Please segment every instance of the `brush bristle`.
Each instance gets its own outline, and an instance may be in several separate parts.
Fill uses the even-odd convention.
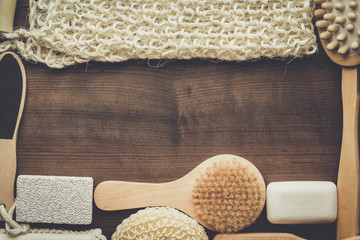
[[[184,214],[172,208],[166,207],[154,207],[152,208],[148,208],[139,211],[123,221],[116,229],[116,231],[112,236],[111,240],[123,240],[152,239],[162,239],[166,240],[168,239],[197,240],[209,240],[203,227],[196,222],[195,220]]]
[[[199,177],[193,191],[193,202],[197,212],[201,219],[214,228],[219,232],[236,232],[252,224],[258,217],[263,209],[265,200],[264,181],[257,169],[250,163],[245,163],[239,160],[235,159],[231,161],[221,161],[208,168],[205,173]]]
[[[337,51],[338,54],[343,55],[359,53],[360,52],[359,43],[360,37],[358,23],[358,15],[360,12],[357,1],[353,0],[349,0],[339,1],[337,0],[327,1],[317,1],[317,4],[322,8],[315,10],[314,15],[319,18],[323,18],[316,22],[316,26],[321,30],[320,37],[321,40],[326,41],[327,45],[326,48],[331,51]]]

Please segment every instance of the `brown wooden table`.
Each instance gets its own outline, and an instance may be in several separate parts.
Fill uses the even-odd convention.
[[[205,159],[218,154],[229,153],[241,156],[251,161],[259,168],[267,184],[274,181],[293,180],[326,180],[336,182],[341,140],[342,120],[341,94],[340,90],[341,68],[330,61],[320,46],[319,52],[312,56],[299,59],[272,60],[268,59],[243,63],[227,62],[215,62],[206,60],[172,61],[161,67],[154,67],[160,62],[156,60],[135,60],[122,63],[95,63],[83,64],[61,70],[50,69],[44,65],[25,62],[28,79],[27,96],[18,139],[18,174],[29,174],[77,176],[92,176],[96,185],[105,180],[120,180],[150,182],[162,182],[174,180],[186,174]],[[335,224],[311,225],[272,225],[266,219],[266,214],[264,210],[257,222],[244,231],[249,232],[290,232],[305,238],[330,240],[335,238]],[[94,219],[91,228],[101,228],[109,239],[115,228],[125,218],[138,210],[110,212],[101,211],[94,206]],[[16,15],[15,26],[26,25],[27,5],[26,0],[19,0]],[[85,229],[85,227],[61,226],[72,229]],[[215,233],[208,231],[211,240]]]

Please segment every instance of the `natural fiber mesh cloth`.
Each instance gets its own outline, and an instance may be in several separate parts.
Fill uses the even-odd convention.
[[[298,57],[312,54],[317,50],[316,39],[312,22],[312,0],[307,0],[30,0],[29,29],[18,29],[11,33],[4,33],[1,37],[8,40],[0,44],[0,52],[15,48],[26,60],[44,63],[53,68],[61,68],[78,63],[93,61],[119,62],[131,59],[178,59],[205,58],[241,61],[263,57]]]

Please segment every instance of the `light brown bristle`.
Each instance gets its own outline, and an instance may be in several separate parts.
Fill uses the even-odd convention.
[[[332,10],[334,8],[334,4],[331,2],[324,2],[321,4],[321,8],[325,10]]]
[[[235,159],[232,161],[222,161],[213,165],[207,169],[206,174],[201,175],[197,180],[197,183],[193,189],[193,202],[197,212],[201,218],[218,232],[236,232],[252,224],[259,216],[263,208],[265,200],[265,185],[263,179],[257,169],[249,163],[245,164]],[[253,171],[250,167],[250,165],[257,170]]]
[[[330,39],[331,38],[333,34],[331,32],[327,31],[320,33],[319,37],[321,37],[319,38],[325,40],[326,39]]]
[[[327,45],[327,49],[332,51],[333,50],[337,49],[339,45],[339,42],[336,40],[335,40],[331,42]]]
[[[323,19],[329,21],[334,21],[336,17],[337,16],[333,13],[327,13],[323,15]]]
[[[339,33],[341,34],[337,35],[336,39],[339,41],[345,41],[348,37],[348,36],[346,32],[342,32],[344,33]]]
[[[343,2],[339,2],[335,4],[335,9],[339,11],[343,11],[345,8],[345,3]]]
[[[351,24],[346,25],[345,29],[350,32],[351,32],[355,29],[355,25],[353,23],[349,23]]]
[[[359,13],[358,4],[358,0],[339,1],[329,0],[316,4],[318,8],[320,4],[320,8],[317,9],[313,12],[317,11],[318,19],[315,24],[319,29],[319,36],[322,42],[327,49],[331,51],[336,51],[337,54],[344,55],[349,54],[358,53],[360,48],[359,46],[360,40],[360,29],[358,20],[357,15]]]
[[[314,12],[314,16],[318,18],[319,18],[323,17],[324,13],[325,15],[327,11],[323,9],[316,9]]]
[[[357,14],[355,12],[351,12],[348,14],[348,18],[353,21],[355,21],[357,17]]]
[[[356,40],[352,42],[350,46],[350,48],[354,50],[358,49],[360,45],[360,41],[358,40]]]
[[[349,50],[350,49],[348,45],[344,44],[346,45],[341,46],[338,50],[338,53],[341,55],[347,54]]]
[[[337,24],[335,23],[331,25],[327,28],[328,31],[333,32],[337,32],[340,28],[341,27]]]
[[[325,28],[329,26],[329,21],[325,20],[320,20],[315,23],[316,27],[321,28]]]
[[[358,7],[358,3],[354,0],[352,0],[351,2],[350,0],[349,7],[354,10]]]
[[[346,17],[344,16],[338,16],[337,18],[336,16],[335,22],[338,24],[344,24],[346,21]]]

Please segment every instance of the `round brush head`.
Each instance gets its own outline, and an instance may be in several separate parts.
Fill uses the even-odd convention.
[[[139,211],[123,221],[116,229],[116,231],[112,236],[111,240],[135,240],[139,239],[148,240],[158,239],[167,240],[173,239],[194,240],[209,240],[203,227],[196,222],[195,220],[175,209],[167,207],[154,207],[152,208],[148,208]]]
[[[215,163],[206,170],[206,172],[199,177],[196,184],[193,189],[193,202],[200,218],[219,232],[236,232],[252,224],[259,216],[265,204],[265,185],[263,177],[255,166],[248,161],[240,157],[236,158],[235,157],[231,160],[224,160]]]

